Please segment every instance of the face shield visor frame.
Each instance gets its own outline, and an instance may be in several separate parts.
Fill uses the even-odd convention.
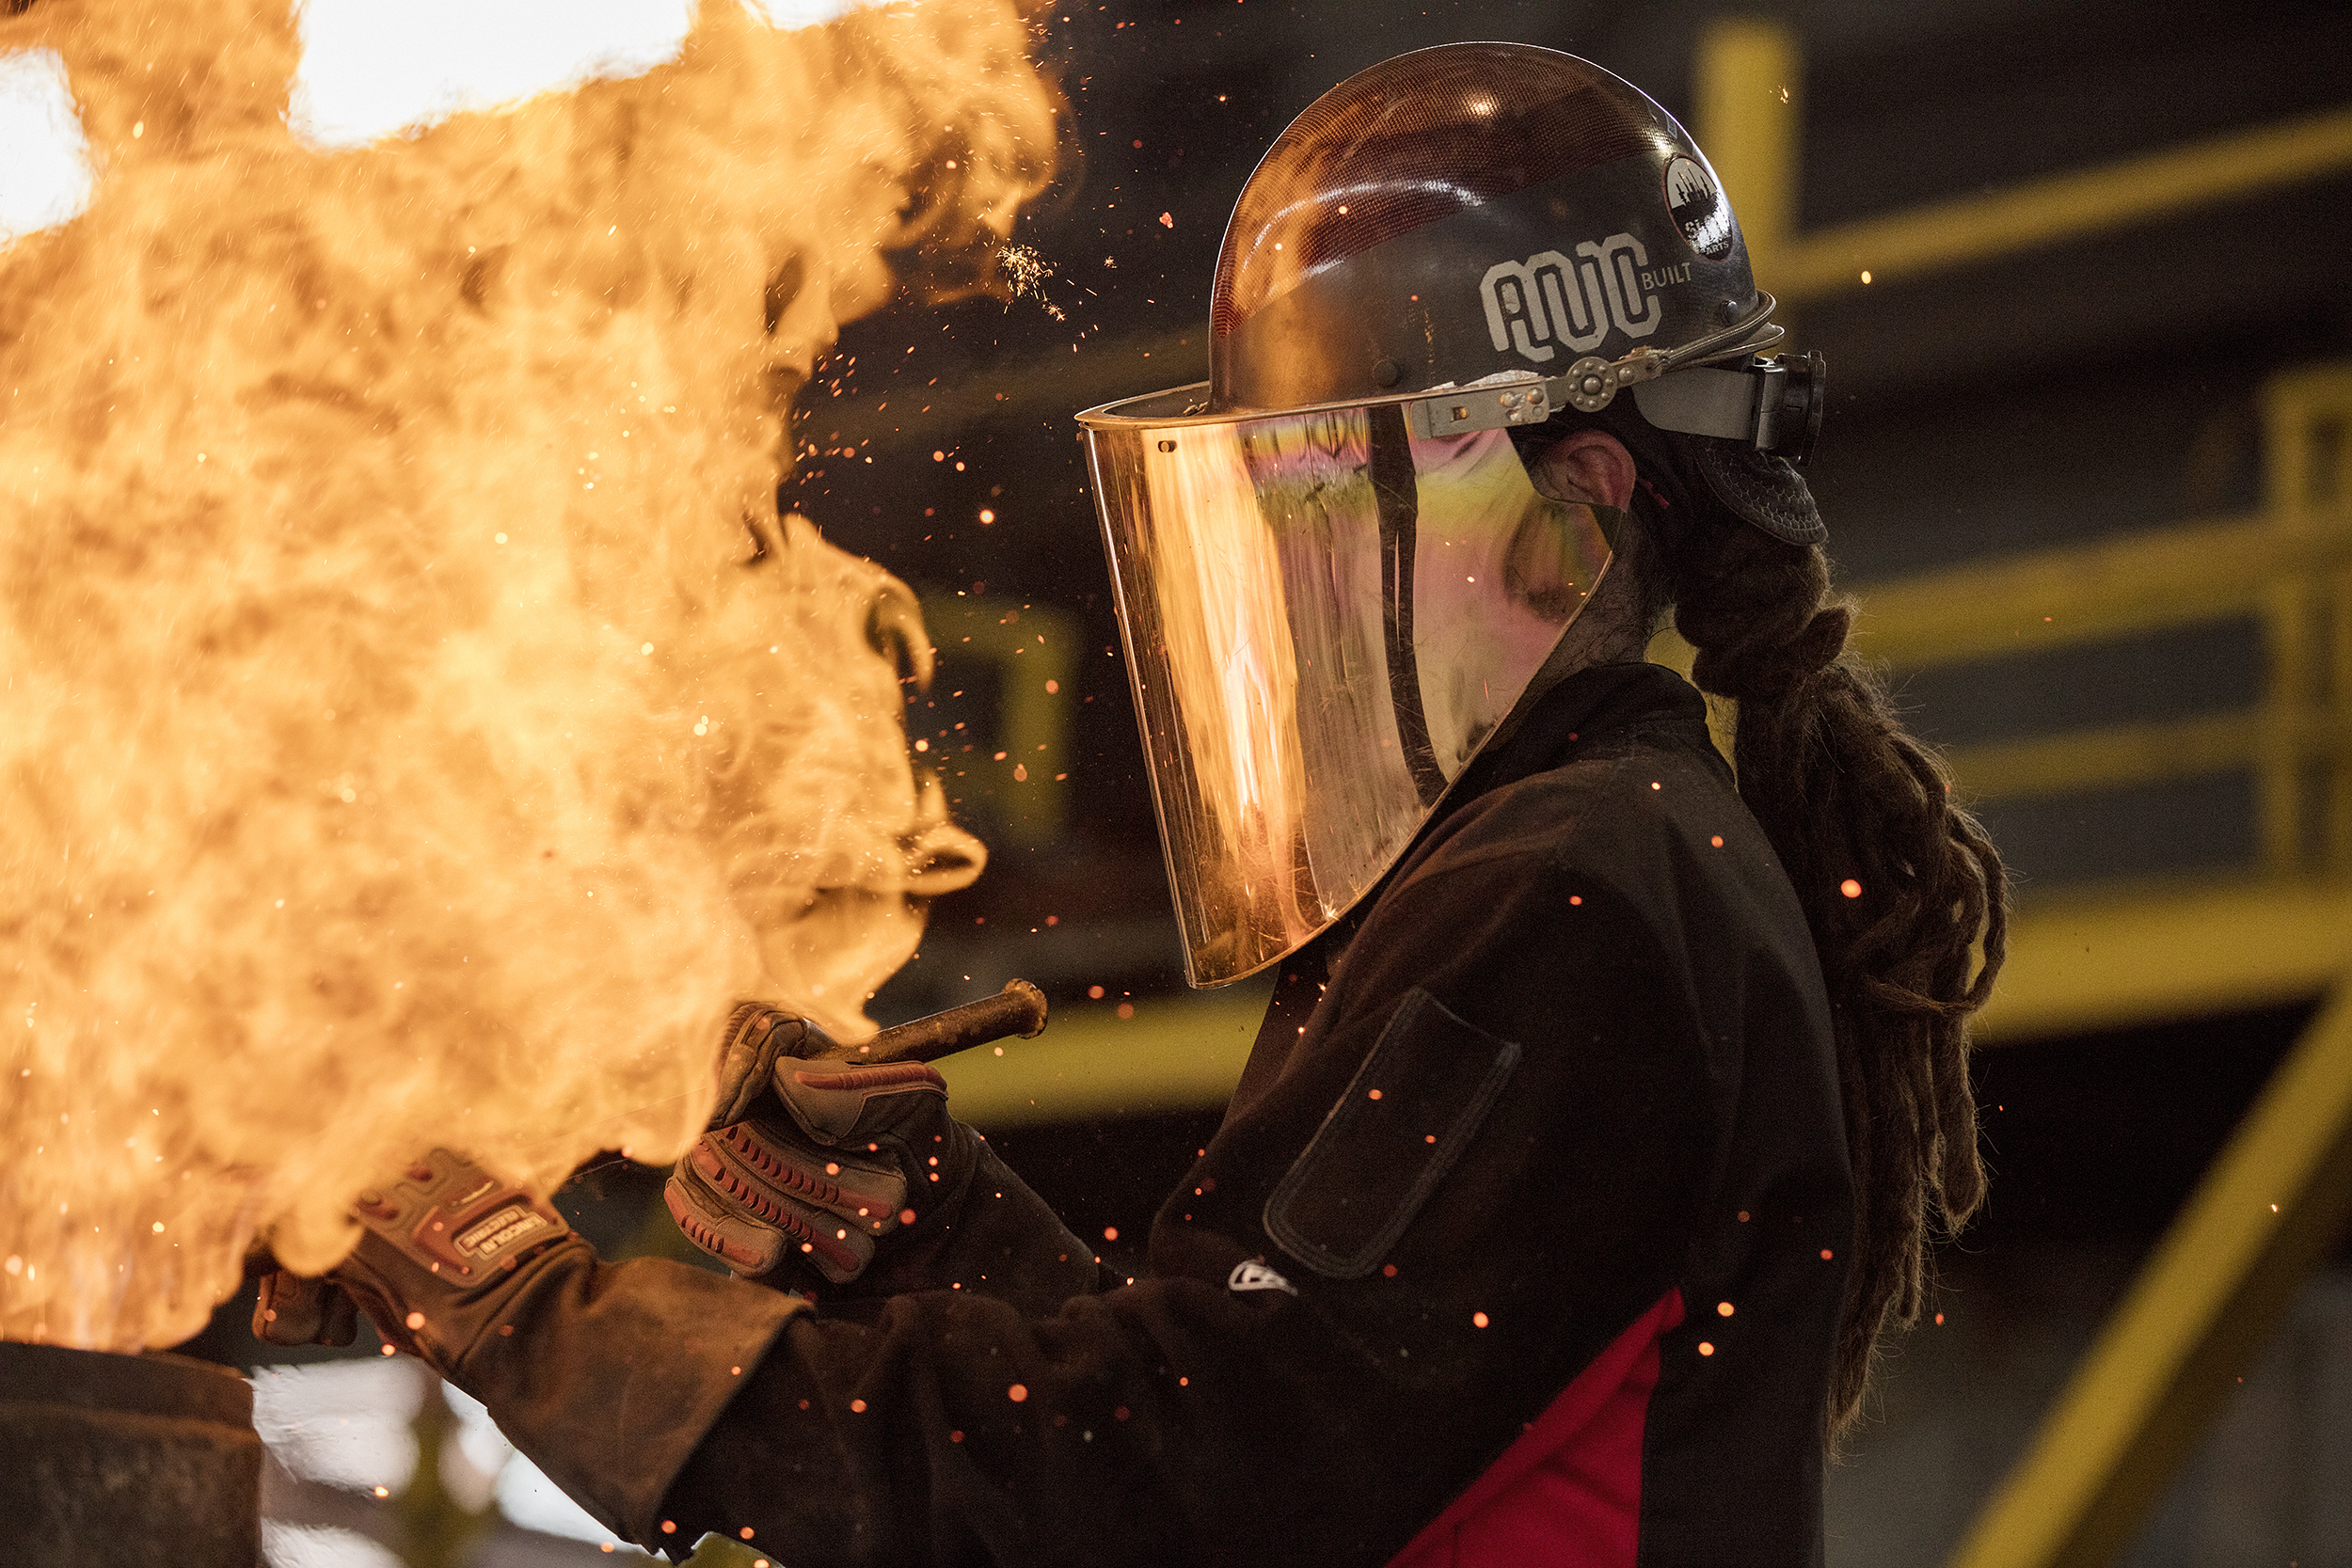
[[[1189,980],[1201,988],[1241,979],[1285,957],[1345,914],[1395,863],[1463,771],[1516,711],[1603,577],[1624,518],[1611,507],[1539,493],[1501,417],[1456,435],[1407,397],[1270,413],[1209,415],[1205,385],[1106,404],[1081,416]]]

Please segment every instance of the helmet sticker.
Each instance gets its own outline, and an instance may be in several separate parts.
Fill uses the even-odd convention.
[[[1715,179],[1704,164],[1686,154],[1677,154],[1667,163],[1663,177],[1665,200],[1678,231],[1696,252],[1713,261],[1729,253],[1734,238],[1733,215]]]
[[[1664,317],[1655,292],[1688,280],[1691,266],[1649,268],[1646,247],[1630,233],[1620,232],[1602,241],[1579,244],[1574,261],[1556,250],[1492,265],[1481,280],[1481,297],[1492,344],[1497,353],[1515,351],[1538,364],[1550,361],[1563,345],[1574,355],[1592,352],[1614,330],[1635,340],[1655,334]]]

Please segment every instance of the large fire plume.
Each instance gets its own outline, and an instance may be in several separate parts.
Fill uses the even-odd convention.
[[[0,1337],[122,1350],[178,1341],[230,1293],[255,1237],[294,1269],[326,1268],[349,1246],[348,1197],[424,1145],[448,1142],[544,1189],[601,1148],[671,1159],[707,1115],[716,1026],[739,995],[778,996],[854,1037],[870,991],[914,951],[925,898],[975,877],[981,851],[909,765],[900,687],[930,655],[909,591],[775,510],[789,401],[847,319],[882,304],[910,265],[942,290],[971,280],[1051,171],[1055,107],[1008,0],[918,0],[787,32],[732,0],[705,0],[675,61],[348,151],[307,146],[285,121],[302,40],[288,0],[41,0],[0,24],[0,46],[62,56],[97,171],[85,213],[0,249],[0,968],[6,983]]]

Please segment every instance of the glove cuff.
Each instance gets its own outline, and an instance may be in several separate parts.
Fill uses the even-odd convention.
[[[803,1299],[655,1258],[603,1265],[583,1239],[568,1236],[512,1271],[500,1271],[486,1286],[454,1293],[373,1233],[336,1273],[396,1343],[406,1338],[428,1363],[484,1403],[499,1429],[559,1487],[614,1532],[648,1549],[678,1543],[660,1529],[660,1505],[671,1483],[790,1318],[807,1307]]]
[[[562,1489],[625,1537],[649,1548],[680,1544],[677,1535],[661,1532],[660,1504],[676,1476],[792,1317],[808,1308],[803,1299],[660,1258],[602,1264],[584,1244],[565,1244],[523,1267],[501,1319],[515,1333],[485,1336],[456,1383],[484,1402],[501,1431]]]
[[[354,1209],[364,1228],[359,1245],[329,1276],[352,1294],[389,1343],[416,1355],[453,1379],[481,1337],[497,1325],[501,1304],[518,1272],[567,1242],[577,1250],[594,1255],[552,1208],[449,1150],[437,1148],[406,1168],[401,1180],[360,1193]]]

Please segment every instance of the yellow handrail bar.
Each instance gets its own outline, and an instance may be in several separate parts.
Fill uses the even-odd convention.
[[[1990,194],[1951,199],[1789,238],[1776,247],[1762,281],[1785,301],[1802,302],[1861,289],[1865,268],[1875,284],[1907,279],[2029,249],[2040,248],[2291,183],[2352,170],[2352,110],[2338,110],[2269,125],[2116,164],[2047,178]],[[1732,185],[1736,209],[1741,193]]]

